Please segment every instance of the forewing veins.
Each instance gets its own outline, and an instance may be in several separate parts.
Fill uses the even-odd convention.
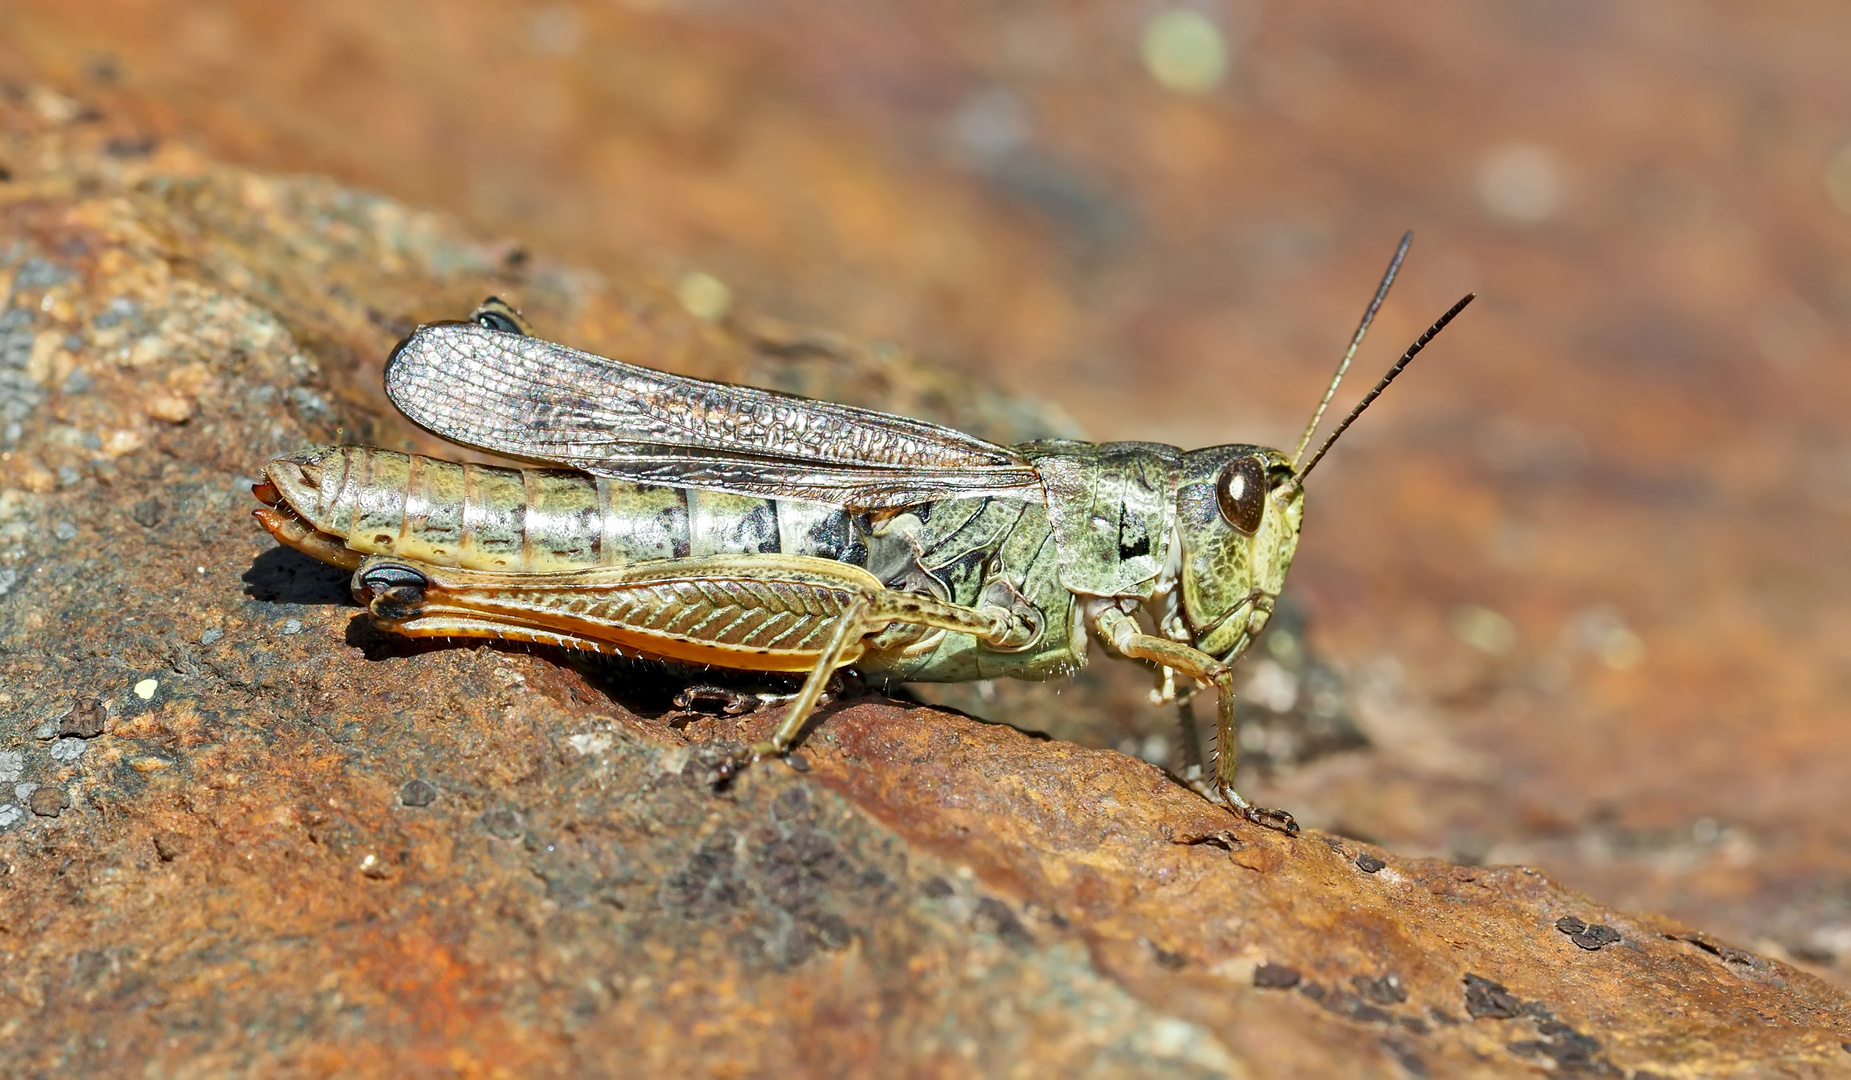
[[[504,455],[557,463],[626,481],[800,499],[870,509],[918,504],[944,498],[984,494],[1040,499],[1041,487],[1034,466],[1013,450],[928,422],[760,389],[669,374],[468,322],[423,326],[396,349],[386,367],[386,393],[415,423],[451,441]]]

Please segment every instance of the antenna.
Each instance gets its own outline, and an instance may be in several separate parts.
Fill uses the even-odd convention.
[[[1385,298],[1411,245],[1412,230],[1405,232],[1372,300],[1368,306],[1339,365],[1308,425],[1297,444],[1291,460],[1295,470],[1334,395],[1346,373],[1378,310]]]
[[[1475,294],[1467,294],[1447,311],[1425,332],[1416,340],[1375,386],[1342,421],[1297,475],[1300,485],[1339,437],[1411,362],[1437,334],[1475,298]]]

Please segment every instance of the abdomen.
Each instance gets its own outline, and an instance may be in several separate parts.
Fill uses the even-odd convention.
[[[269,463],[265,473],[292,511],[318,531],[338,538],[347,549],[364,554],[389,554],[434,565],[507,572],[552,572],[703,555],[767,553],[800,554],[866,565],[865,523],[841,507],[688,489],[639,485],[569,470],[503,467],[455,462],[364,447],[316,447]]]

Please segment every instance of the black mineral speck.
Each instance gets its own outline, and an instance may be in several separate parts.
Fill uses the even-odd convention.
[[[1558,931],[1568,936],[1576,945],[1585,950],[1596,951],[1606,946],[1618,943],[1622,936],[1615,930],[1602,924],[1590,924],[1577,917],[1570,915],[1558,919],[1554,925]]]
[[[1474,974],[1464,976],[1466,1012],[1474,1019],[1507,1019],[1519,1016],[1523,1003],[1506,989],[1503,985]]]
[[[1253,985],[1260,988],[1275,989],[1291,989],[1301,982],[1302,977],[1299,971],[1287,965],[1264,963],[1255,968],[1253,979]]]
[[[399,793],[400,802],[405,806],[416,807],[428,806],[437,799],[438,791],[434,785],[420,778],[414,778],[401,786]]]
[[[741,744],[723,741],[695,747],[689,761],[682,769],[682,776],[717,793],[729,790],[739,771],[739,765],[746,755],[746,748]]]
[[[1321,1001],[1326,1009],[1352,1020],[1365,1023],[1388,1023],[1392,1021],[1391,1015],[1377,1006],[1370,1004],[1357,995],[1346,991],[1337,990],[1333,992]]]
[[[787,911],[802,912],[816,909],[835,885],[848,877],[849,866],[832,838],[821,830],[805,827],[793,827],[784,836],[771,831],[760,839],[755,859],[763,893],[772,904]]]
[[[984,897],[977,902],[977,918],[989,926],[1004,942],[1017,947],[1025,947],[1033,943],[1032,935],[1008,905],[994,898]]]
[[[1385,861],[1369,853],[1365,852],[1357,855],[1355,859],[1355,865],[1366,873],[1373,874],[1378,872],[1387,866]]]
[[[934,876],[925,880],[921,885],[919,890],[922,895],[930,899],[942,899],[952,896],[954,891],[951,885],[941,877]]]
[[[1419,1057],[1414,1048],[1399,1038],[1387,1037],[1380,1042],[1383,1048],[1402,1068],[1409,1076],[1422,1080],[1430,1075],[1424,1061]]]
[[[1727,963],[1750,967],[1758,970],[1765,968],[1767,962],[1751,953],[1716,941],[1701,933],[1673,935],[1673,940],[1684,941],[1716,956]]]
[[[1506,1047],[1515,1055],[1527,1057],[1541,1057],[1551,1059],[1559,1071],[1580,1075],[1621,1075],[1618,1069],[1599,1055],[1600,1041],[1558,1021],[1539,1024],[1537,1029],[1542,1039],[1516,1041]]]
[[[806,920],[806,924],[821,945],[825,948],[834,950],[844,948],[852,941],[853,935],[851,928],[845,919],[833,913],[825,912],[814,915]]]
[[[76,700],[71,710],[60,722],[58,736],[88,739],[100,736],[104,730],[107,714],[104,704],[99,698],[85,697]]]
[[[1594,1053],[1600,1051],[1601,1045],[1597,1039],[1582,1033],[1570,1026],[1559,1022],[1550,1022],[1537,1025],[1539,1033],[1589,1053]]]
[[[1588,951],[1597,951],[1607,946],[1618,943],[1622,938],[1618,931],[1602,924],[1595,924],[1587,927],[1585,931],[1569,935],[1571,940],[1579,947]]]
[[[735,909],[745,902],[746,892],[740,873],[732,835],[724,834],[711,837],[692,853],[684,864],[667,878],[664,884],[664,905],[691,918],[711,917]]]
[[[1166,949],[1146,938],[1144,942],[1151,948],[1153,957],[1159,965],[1171,970],[1179,970],[1187,966],[1189,962],[1188,958],[1180,953]]]
[[[1363,998],[1380,1005],[1394,1005],[1404,1003],[1408,1000],[1407,990],[1396,975],[1391,973],[1379,977],[1355,976],[1352,981],[1357,991]]]
[[[1322,986],[1316,983],[1304,982],[1298,988],[1298,993],[1314,1001],[1323,1001],[1329,992]]]
[[[489,811],[483,815],[482,821],[485,828],[493,835],[508,840],[519,839],[525,833],[525,827],[520,814],[513,809],[504,807]]]
[[[773,824],[755,829],[747,846],[749,861],[739,865],[738,886],[742,906],[754,897],[769,909],[775,928],[766,938],[768,952],[785,964],[800,964],[818,948],[833,950],[847,947],[856,935],[851,923],[834,909],[838,903],[851,902],[859,890],[876,891],[887,888],[888,878],[873,867],[859,870],[830,834],[805,822],[817,816],[809,793],[799,787],[781,792],[771,806]],[[727,867],[735,865],[732,847],[724,853],[713,849],[698,866],[691,862],[682,881],[693,882],[697,868],[712,867],[708,880],[730,883]],[[709,892],[706,898],[717,901],[721,894]]]
[[[777,821],[787,823],[800,823],[812,817],[812,801],[809,793],[803,786],[793,786],[783,791],[774,799],[770,808],[771,817]]]
[[[166,507],[159,498],[151,497],[135,504],[130,511],[131,518],[143,527],[151,529],[159,525],[166,515]]]

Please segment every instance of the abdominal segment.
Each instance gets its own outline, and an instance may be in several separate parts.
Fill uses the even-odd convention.
[[[287,511],[337,544],[362,555],[393,555],[433,565],[500,572],[543,573],[625,565],[642,561],[730,554],[792,554],[866,565],[866,519],[837,507],[800,501],[628,483],[569,470],[501,467],[448,461],[363,447],[319,447],[270,462],[266,484],[276,493],[275,514]],[[337,561],[279,530],[266,518],[265,525],[278,539],[326,561]]]

